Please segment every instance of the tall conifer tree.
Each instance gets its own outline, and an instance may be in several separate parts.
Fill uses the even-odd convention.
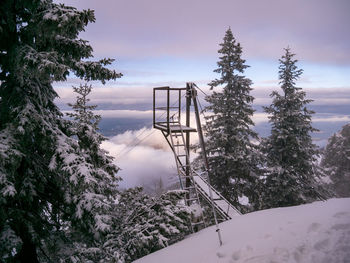
[[[92,158],[75,139],[71,137],[71,123],[64,120],[62,114],[53,102],[57,95],[52,86],[52,81],[65,81],[70,72],[83,79],[104,81],[117,78],[122,75],[106,68],[113,60],[105,59],[95,62],[87,60],[92,56],[92,48],[87,41],[78,38],[78,34],[83,31],[87,24],[96,21],[92,10],[79,11],[75,8],[55,3],[51,0],[3,0],[0,6],[0,126],[0,251],[1,261],[38,262],[39,254],[49,258],[46,249],[53,233],[57,233],[70,226],[80,234],[89,233],[93,235],[104,230],[104,224],[108,220],[101,214],[92,212],[92,208],[99,204],[101,199],[95,178],[96,170]],[[99,177],[104,173],[98,173]]]
[[[253,174],[256,148],[250,141],[258,136],[251,128],[254,124],[251,118],[254,111],[251,105],[254,99],[250,94],[252,81],[242,75],[247,67],[245,60],[241,58],[242,53],[242,49],[240,45],[233,36],[231,29],[228,29],[224,37],[224,42],[220,45],[221,47],[218,52],[221,55],[217,64],[218,68],[214,72],[220,73],[220,78],[214,80],[209,84],[212,88],[221,87],[223,91],[213,91],[212,95],[206,97],[206,100],[209,104],[205,110],[210,113],[206,117],[206,123],[205,127],[210,170],[213,185],[229,200],[244,211],[245,204],[240,203],[241,198],[245,197],[249,198],[250,205],[254,207],[256,203],[255,187],[257,178]]]
[[[271,95],[273,101],[271,105],[264,110],[270,114],[269,120],[272,126],[271,134],[265,142],[265,150],[267,158],[268,174],[266,181],[264,202],[266,207],[274,207],[296,205],[318,198],[317,184],[313,170],[313,163],[318,152],[316,145],[313,144],[310,133],[316,130],[311,126],[311,119],[314,112],[305,107],[313,100],[305,99],[306,93],[294,85],[299,78],[303,71],[296,66],[297,60],[294,59],[295,54],[293,54],[288,47],[280,60],[279,73],[280,84],[283,94],[273,91]]]

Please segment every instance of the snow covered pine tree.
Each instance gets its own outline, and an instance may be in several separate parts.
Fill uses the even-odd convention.
[[[271,134],[264,142],[264,150],[266,154],[268,171],[264,191],[264,208],[297,205],[320,198],[317,189],[317,184],[313,170],[313,163],[318,152],[316,145],[312,144],[311,132],[316,131],[311,124],[311,117],[314,112],[305,108],[312,100],[305,99],[306,93],[299,88],[295,86],[295,81],[299,78],[303,71],[296,66],[297,60],[293,59],[294,55],[288,47],[280,60],[279,73],[280,84],[283,91],[282,96],[274,90],[271,95],[273,102],[269,107],[265,107],[265,111],[270,114],[269,121],[272,125]]]
[[[78,94],[75,104],[69,104],[75,112],[66,114],[73,119],[70,130],[71,136],[76,136],[79,146],[81,150],[81,154],[89,164],[89,171],[85,176],[81,178],[85,183],[80,182],[72,187],[72,191],[77,198],[83,203],[90,206],[89,210],[93,217],[86,217],[83,222],[85,226],[88,226],[87,233],[93,234],[93,238],[88,242],[86,242],[86,235],[82,235],[78,236],[73,232],[66,231],[72,241],[74,239],[75,250],[74,255],[67,254],[64,247],[58,254],[61,261],[64,256],[67,258],[72,257],[83,262],[91,261],[96,262],[106,257],[105,252],[102,246],[105,241],[106,233],[111,231],[114,222],[115,204],[119,193],[117,189],[120,178],[116,176],[118,170],[117,166],[113,163],[113,158],[104,150],[99,147],[106,138],[98,132],[98,126],[101,116],[93,114],[93,111],[98,105],[88,105],[89,100],[88,96],[91,92],[93,86],[85,84],[78,87],[73,87],[74,92]]]
[[[252,81],[241,75],[248,66],[241,57],[242,49],[233,36],[231,29],[227,29],[224,40],[218,53],[222,54],[218,63],[218,69],[213,71],[221,74],[221,78],[213,80],[209,85],[213,88],[216,87],[223,87],[222,93],[214,91],[211,95],[206,97],[206,101],[210,103],[204,110],[210,113],[206,118],[206,124],[204,128],[205,132],[211,178],[213,186],[243,212],[256,206],[257,194],[256,187],[258,178],[251,172],[255,170],[255,162],[256,146],[252,144],[251,140],[257,138],[257,135],[251,128],[254,124],[251,118],[254,111],[251,105],[254,99],[250,94]],[[249,204],[239,201],[244,199],[244,197],[249,199]]]
[[[94,235],[108,227],[108,221],[101,208],[101,213],[91,213],[92,206],[105,207],[111,189],[99,185],[102,177],[108,175],[109,180],[116,180],[111,174],[115,169],[111,167],[105,170],[102,166],[95,164],[100,160],[93,160],[93,153],[86,150],[83,145],[71,137],[71,123],[63,119],[61,113],[53,102],[57,95],[51,85],[53,81],[64,81],[70,72],[85,80],[99,80],[104,81],[119,78],[121,74],[106,68],[113,60],[105,59],[96,62],[88,61],[92,54],[92,48],[87,41],[78,38],[79,32],[83,31],[87,24],[96,21],[92,10],[79,11],[74,8],[55,3],[51,0],[2,0],[0,7],[0,82],[0,253],[1,261],[34,262],[50,261],[50,252],[48,248],[53,237],[57,238],[62,229],[70,228],[80,235],[87,235],[86,243],[92,240]]]
[[[340,197],[350,197],[350,124],[345,124],[339,132],[335,134],[329,139],[321,162],[321,166],[329,176],[331,180],[331,186],[335,193]]]
[[[103,246],[106,253],[106,262],[114,262],[113,260],[117,259],[121,262],[129,262],[153,252],[169,245],[183,239],[185,235],[190,233],[189,222],[190,222],[191,210],[183,202],[185,191],[169,191],[163,194],[159,197],[151,197],[145,194],[141,188],[132,188],[122,192],[115,210],[117,213],[114,218],[116,219],[113,229],[107,237],[107,240]]]

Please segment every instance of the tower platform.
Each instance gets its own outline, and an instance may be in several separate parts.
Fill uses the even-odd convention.
[[[170,123],[169,128],[173,132],[182,132],[180,131],[187,132],[196,132],[198,131],[194,128],[188,127],[184,125],[173,124],[172,126]],[[156,123],[158,122],[154,123],[154,128],[161,130],[165,132],[169,131],[168,130],[168,126],[167,123]]]

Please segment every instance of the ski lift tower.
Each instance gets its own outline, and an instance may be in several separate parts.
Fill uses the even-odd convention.
[[[186,190],[185,202],[189,206],[196,205],[200,207],[200,203],[199,196],[200,196],[212,205],[215,221],[217,222],[216,214],[217,212],[221,220],[229,220],[235,216],[240,215],[239,211],[232,206],[224,197],[211,186],[208,173],[209,168],[208,163],[198,109],[196,84],[192,83],[187,83],[185,88],[158,87],[153,89],[153,127],[161,131],[174,154],[180,185],[181,189]],[[203,160],[206,167],[206,176],[204,177],[195,172],[191,167],[190,158],[190,134],[197,131],[202,152]],[[190,118],[191,106],[193,107],[196,120],[196,128],[191,128]],[[200,222],[192,222],[192,227],[199,224],[206,226],[202,214]],[[185,118],[184,122],[181,117]]]

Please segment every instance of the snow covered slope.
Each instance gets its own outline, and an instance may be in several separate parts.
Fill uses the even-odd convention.
[[[279,263],[283,262],[310,263],[350,263],[350,197],[340,199],[332,199],[325,202],[316,202],[311,204],[292,207],[271,209],[247,214],[233,219],[220,224],[224,244],[220,248],[214,226],[210,227],[192,235],[182,241],[135,261],[139,263],[206,263],[225,262],[234,263],[238,262],[253,263]]]

